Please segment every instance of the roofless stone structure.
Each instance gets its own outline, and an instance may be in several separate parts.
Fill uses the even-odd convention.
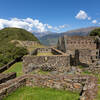
[[[98,37],[92,36],[62,36],[64,37],[60,37],[58,41],[57,48],[58,49],[64,52],[65,54],[66,52],[68,56],[68,53],[71,57],[72,59],[74,56],[74,60],[76,57],[77,62],[76,62],[77,64],[82,63],[88,64],[88,65],[92,63],[98,59],[100,55],[99,52],[100,45],[99,47],[100,42]]]

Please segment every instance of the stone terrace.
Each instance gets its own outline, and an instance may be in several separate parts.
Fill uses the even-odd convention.
[[[74,91],[79,91],[80,93],[80,100],[94,100],[97,94],[97,89],[98,91],[97,84],[97,80],[94,76],[82,75],[49,75],[45,76],[47,75],[41,75],[36,74],[32,75],[25,75],[18,78],[12,79],[14,80],[7,81],[7,82],[0,85],[0,100],[3,100],[4,96],[5,97],[14,91],[18,88],[24,86],[35,86],[44,87],[42,88],[46,87],[60,89]]]

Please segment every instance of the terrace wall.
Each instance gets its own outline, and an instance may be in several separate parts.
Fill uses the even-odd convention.
[[[8,69],[14,64],[19,61],[21,61],[22,57],[19,57],[15,59],[2,67],[0,67],[0,73],[1,73],[7,70]]]
[[[2,99],[7,96],[11,93],[15,91],[17,91],[15,90],[21,87],[26,85],[26,78],[27,77],[23,76],[21,77],[8,81],[5,83],[0,84],[0,100],[4,100]]]
[[[12,79],[16,78],[16,73],[14,72],[7,74],[0,74],[0,84]]]
[[[48,76],[44,75],[40,75],[34,74],[36,75],[25,75],[20,77],[6,82],[7,83],[0,84],[0,100],[4,100],[2,99],[5,97],[14,91],[18,88],[24,86],[33,86],[46,87],[60,89],[66,90],[77,91],[81,92],[80,100],[94,100],[95,96],[96,98],[97,92],[97,79],[95,77],[86,75],[46,75]]]

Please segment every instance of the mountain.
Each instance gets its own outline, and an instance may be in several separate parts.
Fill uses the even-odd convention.
[[[89,27],[87,28],[82,28],[78,29],[65,32],[61,33],[57,33],[51,34],[46,35],[39,38],[40,42],[45,45],[56,45],[57,43],[58,38],[61,36],[67,35],[68,36],[72,36],[76,35],[81,36],[85,36],[89,34],[90,32],[96,28],[98,27]]]
[[[54,32],[48,31],[42,32],[32,31],[32,32],[35,36],[39,38],[49,34],[56,34]]]
[[[22,47],[17,47],[16,44],[11,42],[13,40],[18,40],[22,41],[20,40],[25,41],[25,40],[34,41],[39,41],[33,34],[23,29],[17,28],[5,28],[1,30],[0,31],[0,67],[5,65],[6,64],[19,57],[26,55],[28,52],[26,48]]]

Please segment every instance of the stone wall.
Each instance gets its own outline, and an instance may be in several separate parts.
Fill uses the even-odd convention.
[[[40,43],[36,41],[21,41],[23,45],[23,46],[27,47],[34,46],[38,46]]]
[[[83,49],[87,49],[92,50],[97,49],[96,37],[92,36],[62,36],[64,37],[60,37],[57,45],[59,45],[56,47],[59,47],[63,49],[64,51],[64,49],[69,50]]]
[[[100,61],[99,60],[89,65],[89,67],[83,69],[83,71],[87,71],[92,73],[95,74],[100,74]]]
[[[0,74],[0,84],[12,79],[16,78],[16,73],[14,72],[7,74]]]
[[[52,51],[52,49],[50,48],[38,48],[37,51],[37,53],[51,53]]]
[[[97,42],[97,37],[89,36],[62,36],[64,37],[60,37],[58,41],[57,48],[62,51],[66,53],[66,54],[71,56],[72,60],[71,58],[71,62],[79,64],[84,65],[89,65],[99,59],[99,54],[100,56],[99,51],[99,46],[98,48],[96,40]],[[78,51],[78,53],[76,56],[76,51]]]
[[[9,94],[15,92],[13,91],[17,91],[15,90],[21,87],[26,85],[26,77],[25,76],[21,76],[23,77],[16,78],[12,80],[8,81],[5,83],[0,84],[0,100],[3,100],[3,98],[9,95]]]
[[[37,41],[25,41],[15,40],[10,41],[13,43],[16,43],[16,46],[21,46],[25,47],[36,46],[40,45],[41,44]]]
[[[33,86],[46,87],[59,89],[68,90],[75,91],[79,91],[81,95],[80,98],[80,100],[94,100],[94,98],[96,98],[98,88],[97,85],[97,79],[95,77],[86,75],[47,75],[49,76],[42,75],[44,76],[38,75],[39,76],[35,75],[33,76],[35,77],[32,76],[29,78],[27,82],[29,86]]]
[[[47,68],[45,67],[53,68],[57,70],[59,68],[67,67],[70,66],[70,60],[69,56],[61,55],[57,55],[53,56],[24,56],[23,59],[23,71],[24,73],[28,73],[32,71],[37,68],[41,68],[44,67]]]
[[[19,57],[15,59],[2,67],[0,67],[0,73],[4,72],[5,71],[11,67],[11,66],[17,62],[22,60],[22,57]]]
[[[82,91],[82,96],[81,94],[80,100],[95,100],[96,96],[97,96],[98,88],[97,83],[97,79],[95,77],[92,76],[88,77],[88,79],[86,81]]]
[[[31,75],[27,82],[28,84],[26,85],[32,86],[36,86],[46,88],[44,87],[53,88],[59,89],[62,90],[60,89],[64,90],[68,90],[81,92],[83,87],[82,83],[85,83],[86,79],[82,81],[82,80],[81,76],[79,80],[77,76],[75,77],[76,76],[72,77],[74,76],[60,75],[33,75],[32,77]]]
[[[6,82],[7,83],[0,84],[0,100],[3,100],[4,96],[5,97],[16,90],[16,89],[21,87],[24,86],[33,86],[44,87],[44,88],[46,87],[60,89],[64,90],[79,91],[80,93],[80,100],[94,100],[97,94],[97,79],[95,77],[86,75],[49,75],[45,76],[47,75],[41,75],[36,74],[32,75],[25,75],[20,77]]]
[[[32,51],[30,55],[37,55],[39,53],[52,53],[54,55],[66,55],[64,53],[60,51],[55,48],[37,48],[33,51]]]
[[[81,50],[75,50],[75,52],[70,54],[70,61],[72,66],[75,66],[80,65],[86,67],[88,67],[98,60],[98,57],[100,56],[96,56],[95,57],[96,53],[98,53],[98,50],[94,50],[94,51],[86,49],[85,50],[83,49]]]

